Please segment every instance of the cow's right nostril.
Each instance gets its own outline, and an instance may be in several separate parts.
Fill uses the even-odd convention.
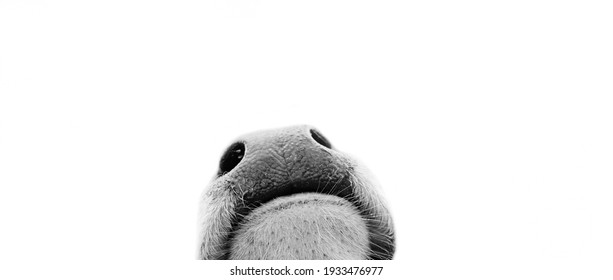
[[[243,143],[238,142],[231,145],[226,151],[222,157],[220,161],[220,169],[218,175],[219,177],[230,171],[241,161],[244,156],[245,151],[245,147]]]
[[[328,148],[331,149],[332,147],[330,142],[318,131],[314,129],[310,129],[310,132],[312,137],[315,141],[323,146]]]

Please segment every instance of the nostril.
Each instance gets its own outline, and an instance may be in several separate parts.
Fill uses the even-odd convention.
[[[245,151],[245,147],[243,143],[238,142],[231,145],[226,151],[222,157],[220,161],[220,168],[218,176],[221,176],[226,173],[230,171],[237,166],[244,156]]]
[[[310,129],[310,132],[312,137],[315,141],[323,146],[328,148],[331,149],[332,147],[330,142],[318,131],[314,129]]]

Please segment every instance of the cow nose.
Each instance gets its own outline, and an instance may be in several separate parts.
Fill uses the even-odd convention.
[[[336,161],[329,155],[333,149],[330,142],[317,128],[306,126],[297,126],[257,132],[245,135],[228,147],[220,159],[217,177],[221,177],[231,172],[242,178],[249,177],[259,180],[264,180],[268,179],[276,181],[282,178],[293,179],[308,170],[316,170],[318,166],[330,166],[330,162]]]

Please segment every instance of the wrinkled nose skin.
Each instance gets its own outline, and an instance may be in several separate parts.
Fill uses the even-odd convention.
[[[301,126],[249,134],[236,141],[243,143],[245,147],[244,156],[235,168],[223,176],[235,177],[240,182],[237,186],[245,201],[256,202],[262,202],[272,197],[282,195],[286,193],[299,191],[300,186],[307,184],[330,184],[342,180],[350,169],[350,163],[346,161],[335,151],[317,142],[313,135],[329,146],[327,140],[313,128],[306,126]]]

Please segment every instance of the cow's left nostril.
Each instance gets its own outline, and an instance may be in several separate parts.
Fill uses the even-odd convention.
[[[220,161],[220,168],[218,176],[220,176],[230,171],[241,161],[244,156],[245,151],[245,147],[243,143],[238,142],[231,145],[226,151],[222,157]]]
[[[330,142],[318,131],[314,129],[310,129],[310,132],[312,137],[315,141],[323,146],[328,148],[331,149],[332,147]]]

